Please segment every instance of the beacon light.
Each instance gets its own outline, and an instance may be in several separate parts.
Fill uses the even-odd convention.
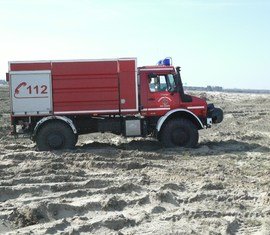
[[[172,58],[170,57],[166,57],[165,59],[161,60],[159,60],[157,64],[159,65],[170,66],[172,65]]]

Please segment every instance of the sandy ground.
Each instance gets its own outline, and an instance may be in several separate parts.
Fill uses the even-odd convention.
[[[200,131],[200,143],[197,149],[163,149],[159,143],[152,139],[126,139],[110,134],[95,134],[81,137],[77,148],[73,151],[37,152],[33,143],[26,139],[15,139],[9,136],[9,107],[7,89],[0,88],[0,196],[0,233],[19,234],[175,234],[270,234],[270,163],[269,159],[270,129],[270,95],[262,95],[211,93],[200,94],[224,109],[225,118],[223,123],[210,129]]]

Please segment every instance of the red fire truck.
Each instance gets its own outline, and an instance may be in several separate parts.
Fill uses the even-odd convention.
[[[6,76],[10,86],[11,110],[11,119],[14,135],[22,134],[29,134],[30,138],[35,141],[39,150],[69,149],[74,147],[78,139],[78,135],[96,132],[110,132],[128,137],[153,136],[163,143],[164,147],[195,147],[198,142],[198,130],[210,127],[214,123],[220,123],[224,117],[221,109],[215,108],[213,104],[207,104],[205,100],[184,93],[180,72],[180,67],[172,67],[170,58],[159,61],[158,65],[137,67],[137,58],[118,58],[120,59],[33,61],[21,61],[9,62],[9,71]]]

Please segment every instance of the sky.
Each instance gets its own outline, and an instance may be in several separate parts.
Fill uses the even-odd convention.
[[[270,1],[266,0],[149,0],[0,0],[0,79],[5,79],[5,74],[8,70],[8,61],[29,60],[90,59],[136,57],[138,66],[155,65],[157,61],[166,57],[172,57],[173,66],[181,66],[183,83],[189,86],[221,86],[225,88],[270,89]]]

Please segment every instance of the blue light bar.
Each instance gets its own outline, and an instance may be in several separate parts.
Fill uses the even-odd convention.
[[[172,58],[170,57],[166,57],[165,59],[161,60],[159,60],[157,64],[159,65],[170,66],[172,65]]]

